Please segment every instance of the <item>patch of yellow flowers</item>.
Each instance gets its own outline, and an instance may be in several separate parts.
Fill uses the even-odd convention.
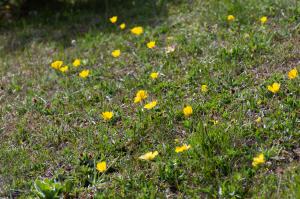
[[[51,63],[51,67],[62,72],[63,72],[63,73],[68,71],[68,66],[67,65],[63,66],[63,61],[55,61]]]
[[[259,20],[262,25],[266,23],[268,20],[269,19],[265,16],[262,16]],[[234,15],[228,15],[227,17],[227,21],[230,22],[234,21],[236,19]]]
[[[70,68],[66,65],[63,65],[63,61],[59,60],[55,61],[51,63],[51,67],[57,70],[58,70],[63,73],[67,72],[69,69]],[[83,70],[79,73],[79,77],[84,78],[88,77],[90,73],[90,70]],[[79,59],[75,59],[72,64],[73,66],[77,68],[78,67],[81,65],[81,60]]]
[[[63,64],[63,61],[58,60],[51,63],[51,67],[64,73],[68,71],[69,67]],[[148,98],[148,94],[146,90],[139,90],[136,94],[134,98],[134,103],[139,103]],[[144,160],[150,161],[160,154],[158,151],[151,151],[139,156],[139,159]],[[262,153],[253,158],[252,164],[253,168],[265,163],[265,157]],[[267,90],[275,94],[279,92],[281,84],[275,81],[272,85],[267,85]],[[109,121],[113,119],[114,113],[111,111],[106,111],[101,113],[101,115],[104,121]],[[193,113],[193,109],[189,104],[182,109],[182,114],[186,117],[190,117]],[[107,170],[107,165],[105,161],[96,163],[96,170],[102,173]],[[130,32],[135,35],[139,35],[143,34],[144,30],[142,26],[137,26],[130,29]],[[191,145],[184,144],[184,145],[175,147],[175,153],[181,153],[190,149]],[[288,72],[288,79],[294,79],[298,76],[298,72],[296,68],[294,68]],[[157,99],[144,105],[144,109],[150,110],[157,106]],[[86,78],[90,75],[90,70],[83,70],[78,74],[82,78]],[[117,49],[113,51],[112,50],[111,55],[116,58],[121,55],[120,49]],[[156,41],[150,41],[146,45],[149,49],[156,48]],[[149,75],[151,79],[157,79],[160,73],[157,72],[153,72]],[[81,63],[80,59],[75,59],[72,64],[75,67],[80,67]],[[204,83],[201,87],[201,92],[205,93],[208,92],[208,86]],[[114,24],[118,21],[118,16],[113,16],[108,20]],[[234,15],[227,15],[227,21],[230,22],[234,21],[236,19]],[[265,16],[260,18],[261,24],[265,24],[269,19]],[[123,31],[126,27],[126,23],[122,23],[118,26]],[[166,50],[167,53],[175,51],[175,47],[170,48]],[[255,121],[260,124],[261,121],[261,117],[258,117]],[[214,121],[214,125],[218,123],[218,121]]]
[[[280,83],[276,82],[275,81],[272,85],[268,85],[267,88],[269,91],[275,94],[279,92],[281,86]],[[298,76],[298,72],[296,68],[293,69],[288,72],[288,79],[292,80],[293,79],[297,78]]]

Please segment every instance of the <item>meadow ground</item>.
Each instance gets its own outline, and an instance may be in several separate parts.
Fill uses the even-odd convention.
[[[109,16],[89,10],[77,9],[69,11],[58,11],[54,14],[34,13],[29,17],[2,26],[0,37],[0,101],[1,105],[0,136],[0,196],[27,198],[45,194],[54,196],[62,194],[67,198],[215,198],[300,198],[300,139],[299,124],[300,99],[299,78],[296,71],[300,69],[300,3],[296,0],[239,0],[181,1],[177,0],[164,2],[138,1],[125,8],[119,5],[110,8]],[[141,26],[144,32],[139,35],[132,34],[131,29],[136,26]],[[78,76],[82,70],[90,70],[85,78]],[[118,16],[117,22],[111,23],[108,17]],[[80,59],[80,66],[73,66],[74,59]],[[123,30],[118,26],[123,22],[127,25]],[[57,187],[47,192],[47,187]],[[157,101],[145,107],[148,102]],[[149,152],[155,153],[141,156]]]

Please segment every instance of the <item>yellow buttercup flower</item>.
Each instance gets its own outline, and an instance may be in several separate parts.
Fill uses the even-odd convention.
[[[267,88],[268,90],[275,94],[276,93],[278,92],[280,88],[280,84],[278,83],[273,83],[272,85],[268,85]]]
[[[155,41],[151,41],[147,43],[147,47],[151,49],[155,47],[156,45]]]
[[[176,153],[179,153],[187,150],[191,148],[191,146],[189,145],[184,144],[184,145],[176,147],[175,150]]]
[[[51,67],[55,69],[59,69],[63,64],[63,61],[55,61],[51,63]]]
[[[112,16],[114,17],[109,18],[110,22],[112,23],[116,23],[118,18],[117,16]]]
[[[298,76],[298,72],[296,68],[293,69],[288,72],[288,77],[289,79],[293,79],[297,77]]]
[[[81,78],[85,78],[89,76],[90,71],[88,70],[82,70],[79,74],[79,75]]]
[[[131,32],[132,33],[136,35],[141,35],[143,32],[143,28],[140,26],[136,26],[138,27],[135,27],[130,30]]]
[[[102,112],[102,118],[106,121],[111,120],[114,114],[112,113],[114,112],[105,111],[107,112]]]
[[[261,164],[265,163],[265,158],[263,153],[262,153],[257,156],[253,158],[252,165],[254,167],[256,167]]]
[[[158,72],[152,72],[150,75],[151,78],[153,79],[157,79],[159,74]]]
[[[142,101],[142,98],[140,96],[136,96],[134,99],[134,103],[138,103]]]
[[[147,98],[148,96],[147,91],[143,90],[139,90],[136,94],[135,98],[134,99],[134,103],[138,103]]]
[[[80,59],[75,59],[73,62],[73,66],[76,67],[80,66],[81,62]]]
[[[201,85],[201,91],[205,93],[206,92],[208,91],[208,86],[206,85]]]
[[[153,101],[149,103],[144,106],[144,108],[149,110],[153,108],[157,105],[157,101]]]
[[[256,123],[260,123],[262,119],[263,118],[259,117],[255,120]]]
[[[235,17],[232,15],[228,15],[227,17],[227,21],[229,21],[230,22],[235,20]]]
[[[187,106],[183,108],[183,113],[185,117],[188,117],[192,115],[193,111],[192,107],[191,106]]]
[[[68,66],[62,66],[64,67],[60,67],[59,70],[64,73],[65,72],[69,71],[68,70]]]
[[[155,152],[149,152],[145,154],[140,156],[139,159],[144,160],[152,160],[158,155],[158,151],[153,151]]]
[[[125,23],[121,23],[123,24],[119,24],[121,25],[119,26],[121,30],[125,29],[126,28],[126,24]]]
[[[120,56],[121,52],[118,48],[117,50],[112,51],[111,55],[116,58]]]
[[[101,171],[101,173],[106,171],[107,170],[107,166],[105,161],[101,161],[103,162],[98,162],[96,166],[96,168],[100,173]]]
[[[265,16],[261,17],[260,20],[261,24],[265,24],[267,22],[268,18]]]

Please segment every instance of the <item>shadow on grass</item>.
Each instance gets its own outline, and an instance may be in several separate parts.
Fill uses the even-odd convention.
[[[11,22],[4,21],[0,27],[0,35],[2,42],[2,47],[0,51],[5,54],[24,49],[34,42],[41,43],[53,42],[65,48],[69,47],[71,44],[71,40],[78,38],[91,31],[107,32],[111,32],[115,31],[115,27],[111,26],[108,18],[115,15],[119,17],[118,24],[124,22],[130,27],[136,25],[153,27],[160,24],[167,16],[166,0],[106,0],[104,1],[90,1],[83,3],[73,5],[67,4],[57,3],[50,6],[43,6],[38,8],[24,8],[26,10],[26,16],[21,16]]]

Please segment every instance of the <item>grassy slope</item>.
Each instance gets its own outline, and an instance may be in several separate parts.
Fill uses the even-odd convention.
[[[300,64],[299,4],[297,9],[294,0],[258,1],[247,0],[169,2],[163,16],[155,14],[151,8],[136,5],[136,9],[111,11],[129,26],[142,25],[146,32],[140,37],[132,36],[128,30],[122,31],[108,22],[107,18],[92,12],[76,12],[34,21],[24,20],[1,32],[0,40],[2,44],[0,60],[1,82],[0,98],[1,102],[0,193],[4,195],[20,193],[24,197],[30,195],[31,184],[38,176],[57,179],[61,181],[71,180],[76,185],[71,194],[83,197],[95,192],[100,197],[138,197],[180,197],[187,196],[218,197],[295,197],[300,184],[299,154],[294,151],[299,147],[299,77],[288,81],[287,72]],[[149,99],[158,99],[158,105],[153,111],[142,110],[142,105],[133,104],[133,97],[138,89],[146,89],[149,93]],[[55,71],[48,65],[54,60],[62,60],[70,66],[74,58],[85,59],[87,63],[64,74]],[[93,180],[94,169],[93,162],[106,159],[110,170]],[[267,161],[260,169],[252,169],[252,158],[261,152],[265,154]],[[145,162],[138,160],[139,155],[157,149],[160,154],[153,162]],[[181,143],[190,143],[193,149],[177,155],[173,148]],[[276,81],[281,83],[280,93],[273,95],[266,90],[266,86]],[[112,122],[103,122],[100,113],[107,110],[114,110],[115,116]],[[187,103],[195,109],[192,117],[185,119],[180,112]],[[78,71],[89,68],[93,73],[85,80],[78,78]],[[116,59],[111,57],[111,51],[118,48],[122,50],[122,56]],[[150,40],[157,41],[157,48],[150,50],[144,44]],[[235,15],[237,20],[229,25],[225,19],[229,13]],[[175,44],[176,51],[166,55],[164,47]],[[158,71],[162,74],[154,81],[149,78],[151,71]],[[264,15],[270,18],[265,26],[260,25],[259,18]],[[200,84],[207,84],[209,89],[207,93],[200,92]],[[258,124],[254,121],[260,116],[263,121]],[[70,45],[73,38],[77,45]],[[219,120],[217,125],[211,120]]]

